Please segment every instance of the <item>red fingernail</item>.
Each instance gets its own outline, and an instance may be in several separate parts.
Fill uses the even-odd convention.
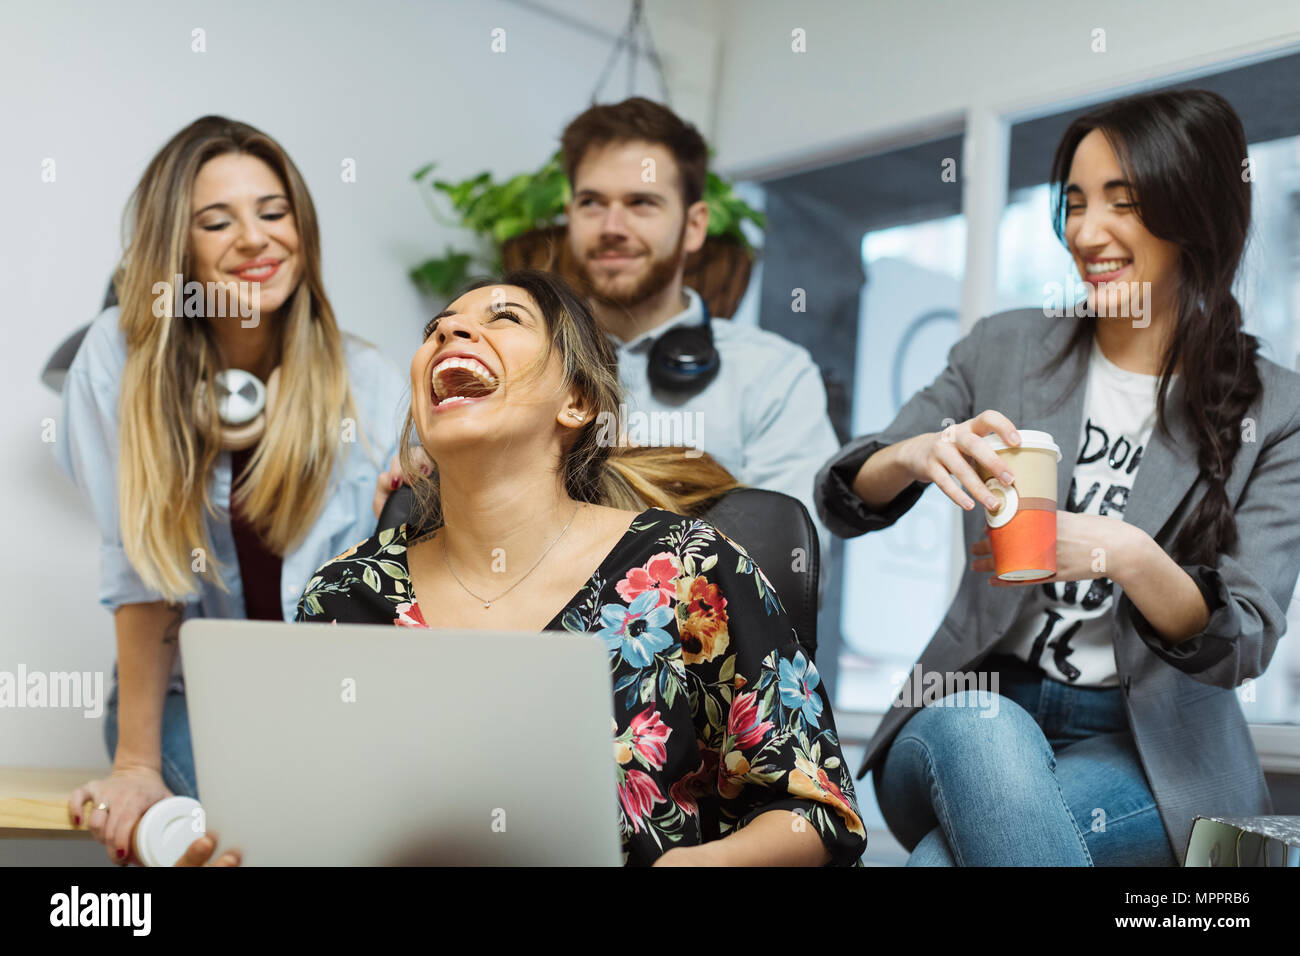
[[[398,489],[401,483],[400,479],[394,476],[390,480],[390,490],[394,490]]]
[[[80,816],[75,816],[74,818],[74,822],[76,825],[80,825],[81,821],[81,820]]]
[[[117,853],[117,858],[121,859],[121,858],[125,857],[126,850],[122,848],[118,848]]]

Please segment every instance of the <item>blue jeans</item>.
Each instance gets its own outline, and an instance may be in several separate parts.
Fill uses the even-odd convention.
[[[161,771],[164,782],[175,795],[198,797],[185,694],[174,690],[166,693],[162,721]],[[105,740],[110,758],[115,756],[118,739],[118,686],[115,680],[106,708],[104,727]]]
[[[1091,866],[1174,866],[1175,858],[1130,734],[1121,689],[1077,687],[1047,678],[1017,659],[995,654],[978,669],[999,674],[998,692],[962,690],[924,707],[908,720],[873,773],[878,804],[892,833],[911,851],[908,866]]]

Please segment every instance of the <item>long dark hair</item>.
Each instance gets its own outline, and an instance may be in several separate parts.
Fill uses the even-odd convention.
[[[1207,90],[1185,90],[1140,95],[1110,103],[1074,120],[1063,136],[1052,163],[1053,226],[1064,242],[1066,192],[1070,167],[1079,142],[1094,129],[1104,134],[1136,192],[1137,212],[1145,228],[1157,237],[1179,245],[1176,318],[1161,365],[1157,394],[1158,427],[1167,435],[1166,402],[1171,374],[1181,365],[1185,414],[1197,444],[1197,459],[1207,489],[1174,542],[1172,552],[1179,562],[1215,565],[1217,555],[1234,550],[1239,536],[1225,487],[1242,440],[1241,428],[1244,415],[1263,389],[1255,362],[1259,340],[1244,331],[1240,307],[1231,290],[1250,228],[1251,186],[1243,172],[1248,150],[1240,118],[1224,98]],[[1072,355],[1077,356],[1076,387],[1083,374],[1097,319],[1091,314],[1080,318],[1068,342],[1047,366],[1056,369]]]

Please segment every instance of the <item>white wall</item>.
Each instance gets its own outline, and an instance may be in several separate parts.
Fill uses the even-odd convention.
[[[222,112],[256,124],[281,140],[306,176],[321,217],[327,286],[344,327],[368,337],[404,368],[427,310],[405,275],[409,267],[455,238],[432,221],[409,180],[410,171],[433,159],[448,178],[489,168],[502,175],[535,166],[554,148],[562,123],[585,106],[611,44],[588,30],[618,32],[628,6],[603,0],[544,0],[577,25],[547,18],[540,2],[262,2],[21,4],[5,0],[0,80],[4,146],[0,151],[0,296],[10,305],[0,364],[1,518],[9,542],[0,556],[0,670],[109,670],[113,655],[111,620],[96,604],[96,544],[84,506],[55,468],[40,423],[58,414],[58,400],[37,382],[38,371],[63,337],[92,316],[119,251],[120,212],[146,161],[173,132],[202,113]],[[1225,7],[1216,0],[1098,0],[1084,6],[1064,2],[933,0],[838,2],[830,0],[650,0],[651,27],[668,69],[674,107],[708,133],[723,170],[752,171],[810,159],[897,131],[950,120],[973,106],[1008,103],[1144,78],[1151,69],[1230,56],[1300,40],[1300,7],[1291,0],[1259,0]],[[64,711],[0,710],[0,765],[92,766],[104,762],[97,723]],[[625,72],[620,64],[602,98],[622,97]],[[507,53],[490,53],[490,29],[506,28]],[[1106,28],[1108,51],[1100,55],[1089,48],[1093,27]],[[807,30],[808,53],[790,53],[790,31]],[[340,162],[356,159],[358,182],[340,182]],[[194,28],[206,30],[207,53],[190,51]],[[658,89],[643,65],[638,91],[655,97]],[[56,161],[56,182],[40,182],[44,158]]]
[[[456,238],[433,221],[410,180],[411,171],[434,159],[445,177],[460,178],[487,169],[506,175],[537,166],[556,148],[563,124],[586,106],[612,41],[547,16],[535,5],[500,2],[261,2],[147,3],[140,0],[24,5],[4,0],[2,32],[6,54],[0,61],[0,193],[5,225],[0,232],[0,294],[8,305],[1,368],[0,520],[8,543],[0,552],[0,671],[111,670],[115,647],[111,619],[97,604],[97,541],[84,504],[56,468],[41,435],[41,419],[59,416],[59,402],[36,378],[56,345],[73,329],[93,317],[120,249],[119,224],[125,202],[150,156],[179,128],[205,112],[226,114],[259,126],[281,141],[305,175],[322,223],[325,283],[343,327],[376,342],[404,372],[428,312],[406,275],[408,268]],[[651,28],[668,64],[675,108],[707,128],[710,118],[715,43],[709,9],[675,0],[654,3]],[[0,766],[105,766],[99,723],[66,710],[0,710]],[[621,30],[627,7],[593,0],[553,0],[552,7],[596,30]],[[626,72],[620,65],[601,99],[623,98]],[[490,52],[491,29],[506,29],[506,53]],[[343,158],[356,159],[357,182],[340,181]],[[206,53],[191,52],[191,30],[206,30]],[[638,92],[658,96],[648,70],[642,64]],[[56,182],[41,183],[41,162],[55,159]]]
[[[1085,4],[1053,0],[771,0],[723,0],[728,4],[714,139],[719,167],[736,172],[768,171],[905,130],[959,117],[972,106],[1026,103],[1145,79],[1151,73],[1300,41],[1300,5],[1293,0],[1260,0],[1230,4],[1210,0],[1094,0]],[[792,30],[806,32],[806,53],[792,53]],[[1105,29],[1106,52],[1092,52],[1092,30]]]

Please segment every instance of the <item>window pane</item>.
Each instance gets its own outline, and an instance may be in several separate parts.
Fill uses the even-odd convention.
[[[1261,353],[1284,367],[1300,370],[1300,137],[1250,145],[1248,153],[1253,169],[1251,235],[1234,290],[1243,310],[1246,328],[1261,339]],[[1300,639],[1300,603],[1293,599],[1290,603],[1288,637],[1282,640],[1267,670],[1253,685],[1238,692],[1248,721],[1300,723]]]
[[[929,384],[945,368],[948,352],[959,333],[960,280],[965,257],[965,225],[962,216],[951,216],[868,233],[863,240],[863,261],[867,278],[861,298],[851,432],[857,436],[885,427],[914,393]],[[884,710],[943,617],[951,597],[952,539],[958,509],[942,495],[927,493],[895,527],[845,541],[842,627],[845,643],[841,657],[835,706],[857,710]]]
[[[1010,195],[999,229],[997,308],[1001,310],[1036,305],[1060,310],[1080,279],[1071,257],[1051,227],[1050,188],[1045,184],[1017,190]],[[1081,297],[1081,293],[1068,299],[1072,303]]]

